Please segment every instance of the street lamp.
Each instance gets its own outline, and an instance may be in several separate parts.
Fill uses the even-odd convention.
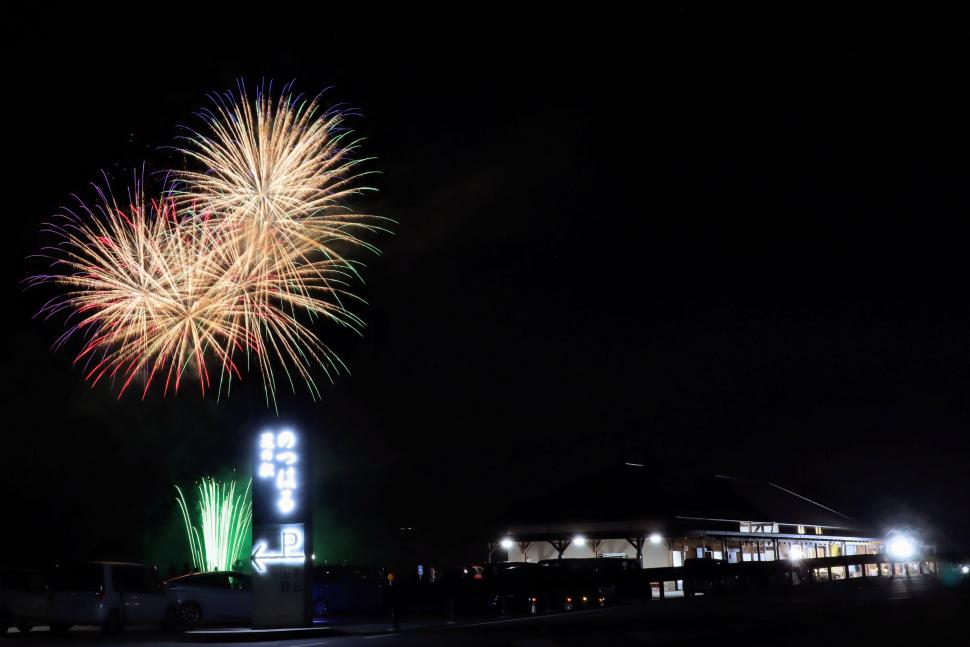
[[[500,545],[502,549],[509,550],[515,545],[512,539],[508,537],[501,538]]]

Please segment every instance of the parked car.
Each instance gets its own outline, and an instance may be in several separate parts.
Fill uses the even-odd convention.
[[[593,559],[565,558],[566,559],[540,560],[542,587],[547,594],[545,601],[546,609],[556,611],[566,611],[593,606],[599,602],[600,595],[593,578],[592,569],[586,564]]]
[[[487,565],[485,569],[485,583],[490,595],[494,609],[500,614],[517,613],[536,614],[540,607],[541,590],[540,569],[539,564],[520,562],[500,562]]]
[[[448,602],[450,609],[450,613],[465,614],[489,614],[494,612],[494,595],[487,584],[485,567],[477,564],[469,564],[446,569],[442,574],[440,581],[441,593]]]
[[[192,625],[213,621],[224,622],[248,622],[252,615],[252,593],[250,576],[242,573],[227,571],[218,572],[195,573],[169,579],[166,583],[178,609],[178,619],[181,624]]]
[[[593,577],[606,604],[637,599],[649,598],[651,594],[650,585],[642,580],[642,567],[639,560],[626,558],[609,557],[596,559],[592,561]]]
[[[549,594],[544,607],[551,610],[565,610],[606,605],[625,598],[641,597],[648,594],[649,589],[645,587],[640,576],[641,567],[637,560],[618,558],[565,558],[539,561],[542,591]]]
[[[86,562],[57,565],[52,574],[48,615],[51,632],[64,633],[75,625],[87,625],[100,626],[104,632],[120,631],[128,625],[155,625],[167,629],[175,621],[175,605],[154,567],[136,564],[105,562]]]
[[[6,633],[9,627],[14,626],[21,632],[29,632],[35,625],[46,624],[48,601],[48,590],[46,578],[42,572],[23,569],[0,569],[0,635]]]

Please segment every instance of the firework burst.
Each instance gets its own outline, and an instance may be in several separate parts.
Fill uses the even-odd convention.
[[[306,384],[313,399],[321,396],[313,375],[319,369],[330,378],[344,367],[311,326],[320,317],[360,333],[364,323],[345,304],[360,300],[349,291],[350,282],[359,278],[358,262],[349,256],[356,248],[377,252],[362,236],[382,230],[383,219],[353,212],[344,201],[369,189],[359,184],[357,145],[343,128],[343,113],[320,111],[317,100],[303,100],[285,90],[278,99],[263,91],[251,102],[242,90],[237,101],[230,94],[213,97],[215,108],[202,113],[205,127],[182,138],[180,150],[201,169],[173,171],[176,180],[150,201],[139,182],[123,206],[109,192],[99,191],[99,203],[59,215],[48,229],[58,237],[58,245],[44,249],[53,271],[30,279],[30,283],[54,283],[64,291],[41,310],[48,315],[69,311],[69,327],[57,344],[82,334],[85,344],[75,360],[84,364],[86,378],[95,383],[106,377],[119,384],[119,395],[138,381],[144,398],[156,377],[164,375],[165,390],[178,390],[186,374],[196,376],[203,392],[217,384],[220,393],[253,366],[261,373],[267,400],[275,403],[278,377],[281,372],[294,391],[299,380]]]

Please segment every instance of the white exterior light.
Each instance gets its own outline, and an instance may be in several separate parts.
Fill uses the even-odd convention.
[[[961,567],[961,573],[965,575],[970,574],[970,566],[965,565]]]
[[[512,539],[508,537],[504,537],[500,542],[500,547],[506,550],[510,550],[513,547],[514,543]]]
[[[904,560],[911,558],[915,553],[915,548],[914,543],[909,537],[902,535],[898,535],[889,542],[888,547],[888,551],[893,558]]]
[[[575,545],[580,546],[586,546],[586,537],[580,534],[576,534],[572,540]]]
[[[660,544],[663,538],[659,533],[654,532],[650,534],[648,538],[651,544],[655,545]]]

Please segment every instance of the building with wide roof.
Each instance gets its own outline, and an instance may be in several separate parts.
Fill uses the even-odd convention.
[[[735,562],[880,553],[885,546],[881,533],[845,513],[776,483],[722,475],[695,477],[680,475],[660,477],[642,464],[627,463],[604,474],[575,483],[547,497],[520,507],[493,528],[491,559],[534,562],[561,557],[623,557],[639,559],[644,568],[679,566],[688,558],[712,558]]]

